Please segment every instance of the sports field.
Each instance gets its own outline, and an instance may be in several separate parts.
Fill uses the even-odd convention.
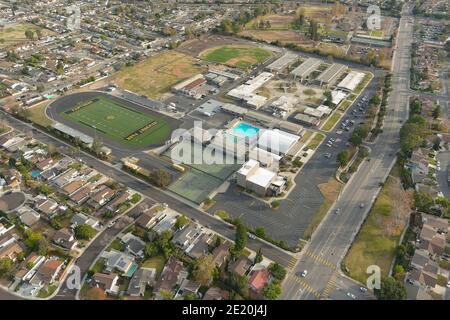
[[[106,97],[99,96],[88,101],[80,103],[71,109],[60,113],[63,118],[91,128],[94,132],[101,133],[105,135],[112,140],[132,146],[139,147],[162,143],[168,138],[171,132],[171,127],[164,119],[144,113],[126,106]]]
[[[181,176],[178,180],[171,184],[168,189],[177,194],[195,203],[199,204],[205,200],[209,195],[209,194],[223,183],[223,181],[210,175],[192,168],[192,169],[187,172]]]
[[[257,47],[253,46],[237,45],[227,45],[221,47],[209,49],[204,52],[200,54],[200,57],[205,60],[213,62],[221,63],[240,68],[246,68],[264,61],[271,56],[271,52],[267,50]]]
[[[125,67],[111,77],[110,80],[121,88],[134,92],[138,94],[145,95],[153,99],[158,99],[164,94],[170,91],[171,87],[179,82],[204,71],[202,67],[196,65],[197,61],[193,57],[172,50],[164,52],[151,57],[131,67]]]

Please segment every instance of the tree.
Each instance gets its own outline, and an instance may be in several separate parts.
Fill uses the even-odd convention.
[[[379,300],[402,300],[406,299],[407,294],[404,284],[398,281],[392,277],[387,278],[382,280],[380,289],[375,289],[375,294]]]
[[[254,259],[254,263],[256,264],[261,262],[263,259],[262,251],[261,248],[259,248]]]
[[[422,105],[420,100],[419,99],[415,99],[410,105],[410,110],[411,114],[419,114],[421,113],[421,109]]]
[[[25,33],[25,37],[29,40],[33,40],[34,38],[34,34],[32,30],[26,30]]]
[[[349,139],[350,144],[354,146],[358,146],[362,143],[363,139],[357,132],[353,132],[350,138]]]
[[[85,295],[85,299],[88,300],[105,300],[107,296],[106,295],[105,291],[100,288],[95,287],[88,290]]]
[[[189,292],[184,296],[184,300],[199,300],[199,298],[195,293]]]
[[[264,238],[266,234],[265,231],[264,227],[259,227],[255,228],[255,235],[261,238]]]
[[[337,154],[337,160],[340,166],[343,167],[348,164],[349,158],[349,151],[346,149],[343,150]]]
[[[42,32],[41,29],[36,29],[35,32],[38,40],[40,40],[42,36]]]
[[[433,118],[436,119],[440,117],[441,113],[441,109],[440,105],[437,105],[434,109],[432,113]]]
[[[35,251],[39,250],[39,243],[43,240],[43,236],[40,232],[31,230],[32,229],[27,229],[25,232],[25,238],[24,243],[27,248],[31,251]]]
[[[194,266],[192,274],[194,280],[201,285],[206,285],[210,284],[213,278],[215,271],[216,267],[212,259],[211,255],[201,257],[194,262]]]
[[[185,215],[179,215],[176,220],[175,226],[177,229],[181,229],[182,228],[186,225],[187,225],[189,221]]]
[[[12,260],[8,258],[3,258],[1,259],[0,260],[0,277],[4,277],[9,276],[13,268],[14,264]]]
[[[272,263],[268,268],[271,273],[275,279],[282,281],[285,277],[286,275],[286,271],[284,267],[277,263]]]
[[[163,169],[154,169],[150,174],[150,178],[149,176],[151,183],[152,183],[158,187],[162,187],[162,188],[166,187],[171,183],[172,177],[168,172]]]
[[[325,100],[324,104],[327,106],[331,106],[332,102],[332,95],[331,91],[328,90],[324,92]]]
[[[319,39],[318,30],[318,22],[312,19],[309,22],[309,28],[308,33],[311,40],[317,40]]]
[[[147,244],[145,248],[145,256],[148,258],[150,258],[158,255],[159,251],[159,250],[158,246],[154,243],[149,243],[151,244]]]
[[[40,183],[36,188],[36,191],[41,194],[45,195],[49,195],[49,194],[53,193],[53,191],[48,185],[44,183]]]
[[[77,238],[78,239],[88,240],[92,238],[95,234],[96,233],[94,229],[89,225],[85,224],[81,224],[83,225],[76,226],[75,229],[75,235]]]
[[[266,284],[263,289],[263,293],[264,297],[270,300],[276,300],[279,296],[281,293],[281,289],[279,281],[275,280],[276,281],[272,281],[272,283]]]
[[[240,255],[245,247],[247,243],[247,232],[246,228],[243,224],[239,219],[236,219],[235,223],[236,227],[235,244],[233,250],[233,255],[236,257]]]
[[[98,156],[101,152],[103,145],[102,141],[101,140],[98,136],[95,136],[92,143],[92,147],[91,147],[93,152]]]
[[[402,265],[397,264],[394,269],[394,275],[396,280],[398,281],[402,281],[405,275],[405,271]]]

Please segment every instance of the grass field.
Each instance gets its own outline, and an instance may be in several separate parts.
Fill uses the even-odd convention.
[[[28,119],[35,123],[45,127],[49,126],[53,124],[53,121],[46,116],[45,112],[47,104],[48,103],[42,103],[37,106],[28,109]]]
[[[142,266],[146,268],[155,268],[156,270],[156,279],[159,279],[161,273],[165,265],[166,261],[164,257],[162,256],[156,256],[144,261],[144,262]]]
[[[0,48],[9,47],[7,46],[15,45],[29,41],[25,35],[25,31],[30,30],[34,32],[37,30],[41,30],[42,36],[47,36],[53,34],[51,30],[41,28],[30,23],[19,23],[7,25],[0,29]],[[36,32],[34,35],[35,39],[37,39]]]
[[[191,169],[180,177],[177,181],[170,185],[168,189],[177,194],[195,203],[200,204],[208,197],[211,192],[222,184],[222,180],[195,169]]]
[[[196,60],[192,57],[172,50],[153,56],[142,62],[130,67],[125,67],[110,78],[110,80],[121,88],[156,99],[160,98],[163,94],[169,92],[172,86],[196,74],[201,73],[204,69],[196,65]]]
[[[132,146],[137,146],[141,147],[153,144],[157,144],[161,143],[168,138],[171,132],[171,128],[164,119],[156,117],[134,110],[105,97],[100,96],[94,99],[76,107],[72,110],[60,113],[65,119],[81,124],[90,128],[94,131],[102,133],[112,140]]]
[[[391,264],[395,256],[400,237],[402,232],[406,226],[407,218],[410,212],[410,206],[412,202],[412,192],[407,192],[402,189],[399,178],[398,167],[394,167],[393,171],[387,181],[356,238],[346,256],[343,262],[343,264],[348,270],[351,277],[364,283],[367,277],[366,270],[369,265],[378,265],[381,269],[382,277],[388,276]]]
[[[294,20],[296,18],[292,15],[271,14],[256,18],[252,20],[246,24],[245,29],[250,29],[257,30],[258,28],[258,23],[261,21],[265,21],[263,22],[269,21],[270,23],[270,29],[268,30],[287,30],[291,28],[291,24]]]
[[[210,49],[200,54],[200,57],[205,60],[213,62],[221,63],[241,68],[246,68],[264,61],[271,56],[271,52],[267,50],[252,46],[230,45]]]
[[[308,226],[304,232],[302,238],[306,240],[310,239],[310,238],[317,227],[323,219],[329,210],[331,206],[337,198],[343,186],[341,183],[334,178],[330,178],[328,182],[318,185],[318,187],[324,198],[324,202],[322,204],[314,214]]]

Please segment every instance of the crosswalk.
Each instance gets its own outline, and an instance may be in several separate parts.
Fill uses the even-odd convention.
[[[312,294],[318,299],[319,299],[321,295],[320,294],[319,292],[310,286],[307,282],[300,278],[296,276],[295,275],[295,280],[303,289]]]
[[[332,289],[335,285],[337,280],[338,272],[335,270],[332,274],[332,275],[325,288],[322,293],[321,297],[324,299],[327,299]]]
[[[308,250],[304,252],[304,256],[305,255],[309,257],[315,261],[333,270],[336,270],[337,268],[338,267],[334,264],[328,261],[322,257]]]
[[[298,261],[299,260],[294,257],[292,257],[288,264],[287,268],[292,270],[294,268]]]

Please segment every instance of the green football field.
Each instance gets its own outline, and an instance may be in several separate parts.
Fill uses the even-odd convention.
[[[164,142],[170,136],[171,130],[170,126],[164,119],[140,112],[105,97],[100,96],[88,101],[84,102],[67,111],[61,113],[62,117],[66,119],[85,126],[91,128],[93,132],[102,133],[112,140],[132,146],[139,147],[143,147]]]

